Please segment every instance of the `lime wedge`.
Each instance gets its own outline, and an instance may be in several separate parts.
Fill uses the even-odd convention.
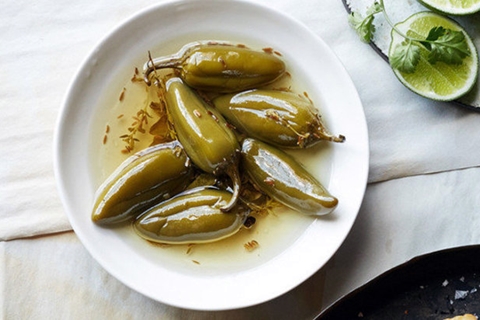
[[[478,55],[474,43],[470,37],[461,26],[451,19],[441,15],[429,11],[416,13],[403,22],[397,24],[396,28],[408,36],[415,38],[425,39],[431,28],[439,26],[456,31],[463,31],[470,51],[470,55],[463,59],[462,64],[456,65],[439,62],[432,64],[428,61],[428,50],[424,48],[421,49],[420,60],[414,72],[412,73],[403,73],[393,68],[395,74],[398,78],[406,87],[420,95],[433,100],[448,101],[454,100],[460,97],[469,91],[474,85],[478,76]],[[392,39],[389,50],[389,54],[391,57],[396,46],[400,44],[405,39],[394,30],[391,32]]]
[[[445,14],[452,15],[465,15],[472,14],[476,12],[480,11],[480,0],[417,0],[422,4],[428,8],[438,11]]]

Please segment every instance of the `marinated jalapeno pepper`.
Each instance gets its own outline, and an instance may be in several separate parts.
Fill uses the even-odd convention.
[[[227,211],[232,208],[238,199],[241,182],[238,170],[238,155],[240,148],[235,135],[221,115],[211,107],[177,77],[174,77],[167,80],[165,86],[166,92],[165,96],[169,114],[172,118],[177,137],[184,147],[187,154],[191,159],[194,164],[204,171],[216,175],[226,174],[232,179],[234,194],[230,202],[223,206],[222,210]]]
[[[189,243],[197,243],[210,242],[222,239],[232,235],[238,231],[243,225],[250,211],[248,207],[238,204],[229,212],[225,213],[220,210],[218,205],[224,206],[231,201],[232,195],[230,192],[210,187],[200,187],[188,190],[172,198],[165,201],[143,213],[134,223],[134,230],[144,239],[155,242],[176,244]]]
[[[285,63],[278,57],[273,54],[262,51],[255,51],[247,48],[224,43],[210,42],[194,42],[186,45],[176,54],[151,60],[144,65],[144,81],[150,85],[150,76],[156,69],[167,68],[174,68],[178,70],[181,78],[190,86],[196,89],[219,92],[234,92],[265,85],[274,81],[285,73]]]
[[[238,129],[249,136],[279,147],[296,148],[302,148],[311,146],[323,140],[341,142],[345,141],[345,136],[334,136],[328,132],[312,102],[304,96],[290,92],[275,90],[251,90],[239,93],[220,96],[214,99],[213,103],[220,113]]]
[[[311,215],[323,215],[329,213],[335,209],[338,204],[338,200],[327,191],[304,167],[283,151],[254,139],[248,138],[243,141],[242,150],[242,164],[244,169],[252,181],[261,190],[273,199],[297,211]]]
[[[124,222],[130,220],[147,208],[184,190],[193,178],[193,171],[188,158],[181,145],[178,141],[152,146],[133,155],[123,162],[97,190],[91,219],[97,224],[108,225]]]

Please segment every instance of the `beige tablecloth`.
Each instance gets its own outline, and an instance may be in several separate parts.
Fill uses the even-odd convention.
[[[370,175],[364,202],[352,231],[338,252],[327,265],[298,287],[284,295],[267,303],[245,309],[217,312],[201,312],[178,309],[149,299],[131,290],[106,273],[89,255],[71,230],[56,189],[53,171],[53,138],[56,119],[67,87],[80,64],[99,41],[113,28],[134,13],[151,5],[151,1],[100,0],[93,2],[82,0],[66,3],[49,0],[31,2],[21,1],[2,2],[0,13],[0,71],[3,82],[0,88],[0,141],[3,147],[0,159],[0,319],[60,319],[109,318],[132,319],[250,319],[286,318],[309,319],[342,295],[382,272],[419,254],[444,248],[480,242],[480,218],[477,211],[480,206],[480,150],[478,146],[480,114],[450,104],[425,100],[403,87],[397,80],[386,63],[367,45],[361,42],[348,24],[345,10],[340,0],[256,1],[292,15],[309,27],[329,45],[345,66],[357,88],[363,103],[369,129],[370,147]]]

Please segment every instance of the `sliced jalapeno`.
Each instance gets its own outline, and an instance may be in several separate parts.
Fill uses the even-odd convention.
[[[243,225],[250,211],[248,207],[238,204],[232,208],[231,212],[225,213],[219,209],[231,201],[232,195],[230,192],[217,189],[213,187],[198,187],[183,192],[175,197],[171,198],[148,210],[138,217],[134,224],[134,228],[138,235],[147,240],[155,242],[176,244],[189,243],[200,243],[216,241],[230,236],[236,233]]]
[[[323,215],[329,213],[335,209],[338,204],[338,200],[327,191],[305,168],[289,155],[282,151],[267,144],[251,138],[248,138],[243,141],[242,148],[242,164],[244,169],[254,184],[261,190],[273,199],[297,211],[311,215]]]
[[[335,136],[328,132],[312,102],[304,96],[291,92],[275,90],[251,90],[239,93],[220,96],[212,100],[215,106],[225,118],[241,131],[249,136],[280,147],[295,148],[302,148],[311,146],[323,140],[342,142],[346,139],[343,135]]]
[[[204,171],[218,176],[224,174],[228,175],[232,180],[234,192],[230,202],[221,209],[227,211],[232,208],[238,199],[241,182],[238,170],[238,166],[240,147],[235,135],[223,117],[215,110],[211,107],[177,77],[174,77],[167,80],[165,86],[166,92],[165,96],[167,104],[168,111],[173,121],[174,127],[178,138],[184,147],[187,154],[191,159],[194,164]]]
[[[193,177],[193,171],[188,158],[181,145],[177,140],[173,142],[152,146],[133,155],[123,162],[106,180],[97,190],[91,219],[98,224],[109,225],[127,221],[144,211],[145,209],[182,191],[187,187]]]
[[[271,53],[252,50],[242,46],[235,46],[227,43],[209,42],[194,42],[186,45],[176,54],[169,56],[157,58],[147,62],[144,67],[144,81],[150,85],[150,76],[156,69],[167,68],[174,68],[178,70],[181,78],[190,86],[196,89],[219,92],[231,92],[240,91],[265,85],[274,81],[285,73],[285,63],[278,57]]]

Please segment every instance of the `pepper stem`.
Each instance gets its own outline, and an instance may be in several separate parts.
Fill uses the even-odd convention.
[[[177,68],[181,62],[180,58],[176,55],[171,55],[152,59],[149,53],[149,60],[145,63],[143,69],[144,77],[144,81],[149,87],[151,84],[150,75],[158,69],[171,68]]]
[[[238,165],[234,162],[227,166],[225,173],[231,179],[233,187],[233,194],[229,202],[224,206],[219,209],[223,212],[228,212],[234,207],[238,200],[240,195],[241,181],[240,172],[239,174]]]
[[[314,135],[316,139],[342,143],[346,139],[344,135],[335,135],[331,134],[324,124],[321,117],[317,114],[316,116],[317,122],[315,123],[316,127],[313,131],[313,135]]]
[[[345,137],[344,135],[334,135],[328,132],[324,127],[321,127],[313,134],[317,136],[322,140],[326,140],[334,142],[340,142],[338,143],[344,142],[346,138]]]

